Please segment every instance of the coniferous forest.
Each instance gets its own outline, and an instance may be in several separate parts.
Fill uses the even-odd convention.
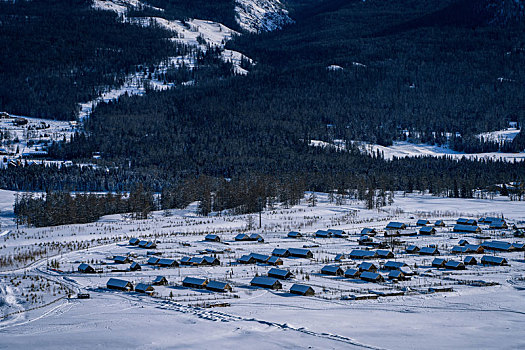
[[[245,65],[249,72],[245,77],[233,74],[231,66],[221,63],[213,49],[201,54],[196,70],[180,69],[166,72],[164,80],[178,82],[191,79],[195,83],[164,91],[150,91],[144,96],[123,96],[117,101],[99,104],[85,124],[85,130],[66,141],[53,143],[48,150],[52,158],[91,162],[94,152],[101,155],[96,168],[65,168],[33,166],[0,170],[0,186],[10,189],[60,191],[133,191],[140,183],[146,190],[163,194],[154,208],[181,207],[194,200],[201,200],[201,214],[227,209],[253,213],[275,201],[292,205],[305,190],[341,192],[355,189],[358,198],[366,198],[366,191],[427,190],[437,195],[471,197],[476,189],[487,189],[499,184],[525,181],[524,163],[427,157],[385,160],[381,154],[363,155],[350,141],[360,140],[387,146],[398,140],[444,145],[463,152],[519,152],[525,149],[523,132],[506,144],[478,138],[475,134],[507,128],[511,121],[522,127],[525,120],[525,25],[520,21],[496,16],[486,0],[401,1],[287,1],[295,23],[275,32],[240,35],[226,45],[257,62]],[[186,48],[165,44],[166,33],[155,26],[144,28],[117,21],[113,14],[88,9],[89,2],[77,1],[63,7],[63,1],[39,1],[1,5],[2,54],[6,63],[0,69],[4,83],[0,89],[0,108],[16,113],[67,119],[74,118],[75,103],[93,98],[102,86],[117,86],[122,76],[138,65],[153,64]],[[200,2],[151,0],[147,3],[166,10],[155,15],[184,19],[193,17],[217,20],[236,28],[232,1]],[[344,149],[311,147],[310,140],[326,141],[343,140]],[[35,59],[29,59],[32,48],[19,39],[31,37],[42,46]],[[83,37],[76,49],[64,55],[72,45],[69,38]],[[71,199],[48,195],[50,202],[65,203]],[[134,16],[148,15],[148,9],[134,12]],[[51,19],[48,12],[63,8]],[[72,12],[75,25],[67,23]],[[15,60],[14,52],[25,53]],[[334,64],[342,69],[328,70]],[[22,18],[20,12],[32,14]]]

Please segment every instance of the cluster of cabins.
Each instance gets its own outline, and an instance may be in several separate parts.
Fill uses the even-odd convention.
[[[129,240],[129,244],[133,246],[138,246],[139,248],[150,249],[156,249],[156,243],[152,241],[142,240],[137,239],[139,238],[132,238]]]
[[[293,248],[283,249],[277,248],[272,251],[271,256],[263,254],[253,253],[241,256],[238,260],[239,263],[244,264],[255,264],[257,263],[273,265],[282,265],[283,263],[282,258],[288,258],[292,257],[297,258],[304,258],[309,259],[313,258],[313,253],[309,249],[297,248]]]
[[[108,289],[111,289],[125,291],[131,291],[135,290],[136,292],[150,294],[154,293],[154,286],[167,285],[168,283],[167,279],[162,276],[158,276],[150,283],[139,283],[134,287],[132,283],[128,281],[120,279],[115,278],[111,278],[108,280],[106,285]]]
[[[320,273],[324,275],[337,276],[353,279],[360,279],[369,282],[384,282],[385,278],[382,274],[378,273],[379,268],[374,264],[370,262],[363,262],[356,268],[349,268],[345,270],[340,266],[336,265],[326,265],[321,269]],[[405,262],[388,261],[383,265],[382,269],[389,272],[387,278],[393,280],[409,280],[414,273]]]

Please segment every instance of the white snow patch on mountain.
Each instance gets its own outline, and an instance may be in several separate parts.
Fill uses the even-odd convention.
[[[236,13],[236,18],[241,28],[249,32],[261,32],[277,30],[288,24],[293,23],[293,20],[289,17],[288,12],[280,0],[237,0],[235,9]]]

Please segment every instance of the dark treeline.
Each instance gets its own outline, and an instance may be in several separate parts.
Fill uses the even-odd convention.
[[[184,53],[186,49],[164,39],[173,35],[167,31],[154,26],[145,28],[127,23],[122,23],[117,14],[105,11],[96,11],[90,8],[90,0],[34,0],[32,1],[0,2],[0,87],[0,109],[15,114],[65,120],[75,119],[78,111],[77,103],[94,99],[104,89],[121,85],[126,74],[133,72],[139,64],[150,65],[158,63],[164,58]]]

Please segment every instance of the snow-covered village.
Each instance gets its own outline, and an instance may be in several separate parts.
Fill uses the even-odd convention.
[[[525,67],[525,0],[484,0],[400,1],[277,0],[0,0],[0,293],[0,349],[214,349],[218,347],[264,349],[525,349]]]

